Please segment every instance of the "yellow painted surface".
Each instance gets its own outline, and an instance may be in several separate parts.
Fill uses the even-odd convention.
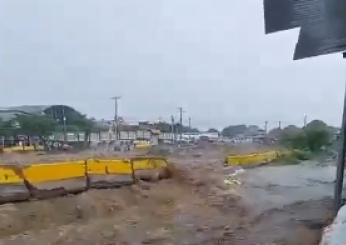
[[[0,166],[0,184],[16,184],[23,183],[23,178],[18,175],[15,171],[9,168],[5,168]]]
[[[165,168],[167,167],[167,163],[166,159],[162,158],[149,157],[147,158],[136,158],[132,159],[133,166],[134,170],[149,170]]]
[[[136,170],[150,170],[155,169],[155,163],[151,161],[148,160],[150,159],[135,159],[133,160],[132,161],[133,165],[133,169]]]
[[[95,174],[99,175],[108,174],[119,174],[132,175],[133,171],[132,169],[131,162],[127,160],[122,160],[118,159],[114,160],[106,160],[90,159],[88,160],[87,161],[87,173],[90,174]]]
[[[278,152],[276,151],[270,151],[268,152],[263,154],[266,154],[267,160],[270,162],[274,160],[278,157]]]
[[[132,175],[133,173],[132,163],[128,160],[124,160],[118,159],[120,160],[111,160],[107,163],[108,173],[111,174],[119,174]]]
[[[251,155],[246,155],[241,157],[240,160],[240,165],[250,165],[257,164],[261,162],[265,159],[265,156],[261,154],[253,154]]]
[[[140,149],[146,149],[151,147],[151,145],[149,144],[137,144],[136,143],[135,148]]]
[[[163,168],[166,168],[167,166],[167,160],[163,158],[161,159],[155,159],[151,160],[154,161],[154,164],[156,168],[161,168],[159,169]]]
[[[86,169],[87,167],[87,174],[91,174],[100,175],[106,174],[106,171],[107,165],[105,161],[100,161],[92,159],[88,159],[87,162]]]
[[[71,161],[67,162],[60,162],[45,164],[34,164],[29,167],[24,169],[23,173],[26,179],[31,183],[40,183],[50,181],[66,180],[69,179],[84,177],[86,170],[84,161]]]
[[[268,152],[255,154],[247,155],[231,155],[226,157],[226,159],[227,165],[253,165],[261,163],[270,162],[276,159],[281,153],[276,151],[270,151]]]

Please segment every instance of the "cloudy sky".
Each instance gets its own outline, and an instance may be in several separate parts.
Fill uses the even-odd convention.
[[[193,125],[201,127],[217,127],[241,123],[263,125],[267,119],[270,126],[275,126],[280,119],[283,124],[302,124],[305,113],[309,119],[320,118],[331,124],[340,125],[344,89],[346,65],[340,54],[292,62],[294,46],[297,39],[298,29],[273,35],[264,36],[262,0],[260,0],[106,0],[0,0],[0,106],[10,106],[28,104],[68,104],[96,118],[112,119],[113,104],[109,97],[116,95],[122,96],[119,113],[130,120],[152,120],[161,117],[168,120],[171,114],[178,116],[177,106],[185,107],[185,117],[191,116]]]

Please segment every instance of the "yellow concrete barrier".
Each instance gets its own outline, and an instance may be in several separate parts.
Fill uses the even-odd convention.
[[[83,191],[87,189],[86,167],[85,161],[71,161],[67,162],[61,162],[46,164],[34,164],[28,167],[23,169],[23,175],[28,185],[30,191],[33,196],[37,198],[47,198],[55,196],[64,195],[70,193],[77,193]]]
[[[110,160],[92,159],[88,159],[86,162],[87,170],[88,184],[90,188],[108,188],[117,187],[125,185],[129,185],[134,183],[134,174],[132,164],[130,160]]]
[[[28,200],[30,197],[30,193],[25,184],[25,182],[22,174],[22,170],[18,167],[10,165],[1,165],[0,168],[0,203],[2,204],[3,203],[21,201]]]
[[[276,151],[268,151],[270,152],[261,153],[246,155],[231,155],[227,156],[225,161],[225,165],[233,166],[240,165],[250,165],[248,166],[254,165],[258,165],[271,162],[278,158],[280,156],[280,152]]]
[[[137,178],[143,180],[153,181],[157,181],[157,180],[169,177],[168,174],[167,165],[167,161],[165,158],[159,157],[150,157],[144,156],[146,157],[137,157],[131,158],[131,161],[133,165],[134,175]]]
[[[266,156],[268,162],[270,162],[276,159],[277,159],[278,155],[278,152],[276,151],[271,151],[264,153]]]
[[[90,188],[110,188],[133,184],[136,179],[151,180],[157,180],[169,177],[167,167],[167,159],[160,157],[136,157],[128,159],[90,159],[79,161],[72,161],[48,163],[38,163],[25,167],[21,168],[17,166],[0,164],[0,204],[10,202],[30,200],[32,198],[43,199],[65,195],[71,193],[77,193],[88,190]]]

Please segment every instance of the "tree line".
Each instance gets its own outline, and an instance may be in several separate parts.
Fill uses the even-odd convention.
[[[7,138],[18,136],[26,136],[37,137],[44,142],[48,141],[49,136],[53,135],[54,132],[84,132],[84,141],[87,142],[90,137],[91,132],[95,129],[96,124],[94,120],[89,118],[85,115],[77,114],[68,118],[68,124],[66,125],[63,120],[56,120],[52,117],[45,115],[17,114],[9,120],[4,120],[0,117],[0,136]]]

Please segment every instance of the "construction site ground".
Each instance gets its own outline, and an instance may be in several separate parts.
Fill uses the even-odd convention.
[[[232,178],[232,185],[224,185],[225,176],[236,169],[223,167],[223,161],[227,150],[219,146],[204,146],[178,150],[168,155],[172,178],[154,183],[140,182],[134,186],[105,190],[91,190],[82,194],[25,203],[7,204],[0,206],[0,244],[13,245],[108,245],[119,244],[138,245],[142,244],[163,245],[167,244],[182,245],[212,245],[216,244],[239,245],[273,244],[284,245],[317,245],[320,238],[321,228],[329,222],[332,216],[332,199],[335,168],[332,163],[320,164],[313,162],[307,162],[300,165],[272,166],[262,166],[248,169]],[[264,150],[259,146],[242,146],[232,151],[244,153]],[[21,164],[23,156],[11,156],[14,164]],[[94,153],[83,153],[83,157]],[[52,156],[39,156],[39,158],[48,158]]]

